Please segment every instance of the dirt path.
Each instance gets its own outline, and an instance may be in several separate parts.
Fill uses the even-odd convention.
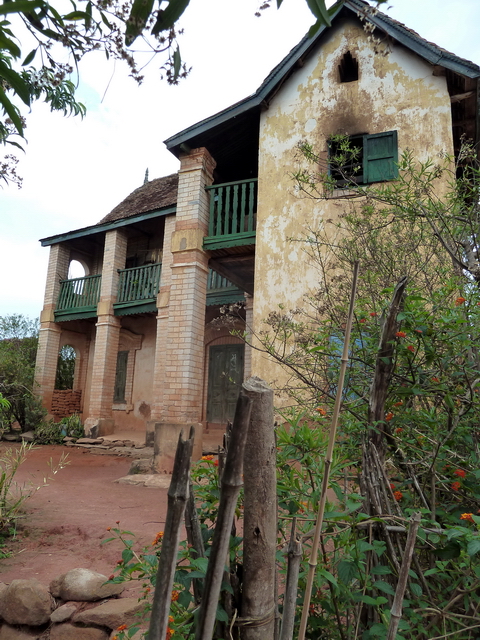
[[[123,548],[119,543],[100,544],[102,540],[111,536],[106,527],[118,526],[136,534],[140,546],[151,543],[157,532],[164,528],[168,489],[151,488],[114,483],[117,478],[127,475],[131,462],[130,458],[105,455],[95,455],[84,449],[77,449],[60,446],[42,446],[29,452],[27,460],[19,469],[16,478],[19,482],[31,482],[35,486],[41,485],[44,477],[49,474],[48,461],[52,458],[55,464],[63,453],[68,453],[69,464],[56,475],[49,485],[38,490],[25,504],[24,518],[19,522],[17,537],[9,546],[13,553],[12,557],[0,560],[0,581],[8,583],[17,578],[35,577],[46,585],[54,577],[72,568],[90,568],[110,576]],[[6,448],[2,442],[1,451]]]

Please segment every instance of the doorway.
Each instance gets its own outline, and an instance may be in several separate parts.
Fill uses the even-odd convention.
[[[212,345],[209,350],[208,392],[207,399],[207,422],[224,424],[233,420],[237,401],[244,374],[244,344]]]

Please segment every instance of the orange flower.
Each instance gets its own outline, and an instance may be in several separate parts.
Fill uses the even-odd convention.
[[[159,531],[156,535],[155,539],[153,540],[152,545],[153,546],[157,545],[162,539],[164,535],[164,533],[163,531]]]
[[[389,485],[391,490],[394,490],[395,489],[395,485],[394,483],[390,483],[390,485]]]
[[[395,429],[395,433],[398,434],[402,433],[403,432],[403,428],[399,427]]]
[[[108,579],[111,580],[113,580],[115,576],[113,575],[115,574],[111,574]]]
[[[403,405],[403,401],[401,401],[394,403],[394,405],[392,406],[398,407]]]
[[[387,421],[387,422],[392,420],[394,416],[394,414],[392,412],[388,412],[390,413],[387,413],[385,417],[385,421]]]
[[[174,617],[170,615],[168,619],[169,623],[173,623],[174,621]]]
[[[403,495],[401,491],[395,491],[393,495],[394,495],[395,500],[398,502],[402,500],[403,499]]]
[[[209,461],[213,460],[214,456],[212,455],[206,455],[201,458],[202,461]]]
[[[177,601],[179,597],[179,591],[172,591],[171,600],[173,601]]]
[[[326,411],[323,407],[318,407],[317,406],[316,411],[319,413],[324,416],[325,416],[327,412]]]
[[[462,469],[456,469],[454,472],[454,474],[458,476],[458,477],[465,478],[466,474],[466,472]]]
[[[440,381],[438,377],[433,376],[431,379],[431,381],[435,383],[439,383]]]
[[[416,332],[422,334],[423,332],[422,330],[417,328],[418,329],[415,329]]]
[[[116,521],[116,524],[119,524],[120,522],[120,520]]]
[[[218,459],[214,461],[214,466],[218,467],[219,462]]]
[[[396,337],[400,338],[404,338],[406,337],[406,333],[402,331],[399,331],[395,333]]]
[[[465,520],[474,523],[473,516],[472,518],[473,514],[471,513],[462,513],[460,517],[461,520]]]
[[[370,315],[372,317],[376,317],[377,315],[377,313],[375,312],[370,312],[369,316]]]
[[[366,323],[367,319],[366,318],[362,318],[358,321],[361,323]]]
[[[466,300],[464,297],[460,296],[455,300],[455,306],[459,306],[463,304]]]
[[[414,346],[412,345],[408,345],[407,347],[407,351],[408,350],[412,352],[416,351],[415,350]]]
[[[111,529],[111,527],[107,527],[107,529],[105,530],[110,531]]]
[[[458,491],[460,489],[461,485],[461,483],[457,481],[456,481],[452,483],[451,487],[454,491]]]
[[[127,629],[127,625],[125,624],[120,625],[117,629],[119,631],[123,631]]]
[[[170,640],[172,638],[174,631],[174,630],[169,627],[168,626],[166,633],[166,640]]]

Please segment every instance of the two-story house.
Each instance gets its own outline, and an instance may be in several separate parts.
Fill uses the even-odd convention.
[[[230,417],[242,376],[256,374],[268,381],[279,376],[278,367],[263,354],[244,346],[242,340],[216,321],[225,302],[243,301],[245,310],[237,322],[238,331],[260,328],[264,318],[282,302],[288,309],[301,305],[305,293],[316,289],[316,272],[299,245],[288,241],[327,218],[335,218],[345,204],[339,196],[316,202],[295,197],[291,178],[298,142],[306,141],[327,158],[331,135],[348,134],[360,151],[358,181],[366,183],[395,179],[399,154],[408,148],[419,159],[458,152],[462,135],[479,142],[479,66],[451,54],[359,0],[344,0],[335,7],[330,28],[321,28],[313,38],[304,38],[270,74],[253,95],[167,139],[166,146],[181,162],[179,173],[148,182],[131,194],[97,225],[41,240],[51,250],[37,364],[37,378],[46,408],[51,411],[55,396],[55,374],[59,349],[70,344],[77,354],[73,388],[84,423],[104,434],[126,429],[143,431],[150,440],[155,429],[163,443],[173,439],[183,425],[198,424],[209,429]],[[67,279],[69,262],[79,260],[86,270],[83,278]]]

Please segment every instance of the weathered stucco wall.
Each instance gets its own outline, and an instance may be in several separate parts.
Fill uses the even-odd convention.
[[[452,153],[450,101],[444,77],[433,76],[433,67],[399,45],[394,45],[387,56],[375,54],[371,43],[359,22],[349,19],[327,31],[324,40],[301,68],[295,71],[262,115],[260,129],[259,180],[254,313],[254,327],[257,332],[262,329],[262,321],[282,303],[287,310],[304,306],[304,295],[318,289],[318,273],[305,254],[303,242],[290,242],[289,238],[301,238],[325,219],[335,219],[349,204],[343,199],[335,198],[319,201],[296,197],[291,174],[300,167],[296,149],[299,142],[308,141],[326,160],[328,139],[335,134],[372,134],[394,130],[398,132],[398,155],[409,148],[418,159],[434,158],[443,153]],[[252,352],[252,372],[269,381],[283,378],[278,366],[257,351]],[[338,68],[341,58],[348,50],[359,63],[359,80],[341,84]]]

